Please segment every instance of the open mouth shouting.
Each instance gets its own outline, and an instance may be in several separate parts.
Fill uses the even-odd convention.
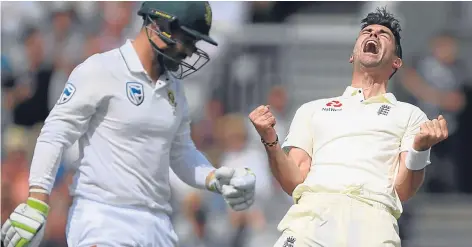
[[[363,52],[366,53],[374,54],[375,55],[379,53],[380,49],[380,45],[378,41],[376,40],[370,39],[366,41],[365,42],[363,48]]]

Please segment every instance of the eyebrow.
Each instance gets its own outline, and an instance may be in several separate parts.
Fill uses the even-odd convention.
[[[380,33],[384,33],[388,35],[390,37],[392,37],[391,33],[383,29],[382,30],[381,28]]]

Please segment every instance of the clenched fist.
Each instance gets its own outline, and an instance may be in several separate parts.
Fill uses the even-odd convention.
[[[434,119],[421,124],[420,128],[420,132],[415,136],[413,147],[416,151],[423,151],[427,150],[436,144],[446,139],[448,136],[447,122],[441,114],[437,119]]]
[[[249,117],[254,126],[261,137],[265,142],[270,143],[277,141],[277,135],[274,127],[276,123],[276,119],[270,111],[270,106],[261,105],[254,110],[249,114]]]

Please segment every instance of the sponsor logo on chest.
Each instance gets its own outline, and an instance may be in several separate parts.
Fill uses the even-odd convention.
[[[322,110],[323,111],[331,112],[340,111],[342,110],[342,105],[343,105],[340,101],[336,100],[335,100],[328,102],[326,105],[326,107],[323,107]]]

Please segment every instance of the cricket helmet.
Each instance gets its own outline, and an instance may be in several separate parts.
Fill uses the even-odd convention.
[[[159,54],[158,59],[171,74],[176,78],[181,79],[197,71],[209,62],[210,58],[206,52],[197,47],[189,61],[182,60],[178,61],[174,58],[168,55],[155,44],[150,38],[149,31],[156,33],[160,39],[169,46],[173,46],[181,41],[173,37],[173,32],[180,29],[186,36],[191,38],[195,42],[200,41],[204,41],[215,46],[219,44],[209,36],[212,22],[212,12],[209,3],[205,1],[148,1],[142,3],[141,7],[138,12],[138,15],[142,16],[147,36],[154,50]],[[153,23],[159,28],[157,30],[149,26]]]

